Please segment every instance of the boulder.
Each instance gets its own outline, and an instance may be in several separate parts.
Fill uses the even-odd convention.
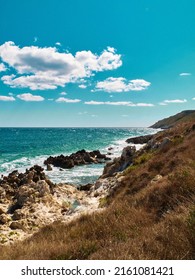
[[[141,136],[129,138],[125,141],[128,143],[137,144],[144,144],[148,142],[148,141],[152,139],[153,135],[144,135],[146,136]]]
[[[116,173],[125,170],[128,166],[132,164],[134,156],[135,156],[136,150],[135,146],[128,146],[123,149],[121,157],[116,158],[115,157],[113,161],[107,163],[104,168],[103,175],[102,174],[101,178],[104,178],[112,176]]]

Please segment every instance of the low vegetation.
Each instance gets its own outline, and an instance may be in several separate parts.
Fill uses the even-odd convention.
[[[140,260],[155,259],[194,259],[195,255],[195,127],[192,122],[187,124],[181,124],[171,129],[157,134],[155,140],[159,141],[166,137],[170,137],[171,141],[166,148],[158,149],[154,152],[148,151],[138,155],[133,165],[128,167],[121,175],[121,183],[117,190],[110,196],[100,201],[100,211],[90,215],[85,215],[67,225],[60,222],[56,222],[43,228],[29,239],[14,244],[9,246],[0,246],[0,259],[49,259],[62,260],[66,259],[70,260],[79,259],[136,259]]]

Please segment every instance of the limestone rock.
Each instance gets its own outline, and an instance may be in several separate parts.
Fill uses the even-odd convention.
[[[120,172],[124,170],[131,164],[132,164],[134,156],[135,156],[136,150],[135,146],[128,146],[123,149],[121,157],[117,158],[115,158],[112,162],[108,162],[105,166],[104,168],[103,175],[100,177],[103,178],[109,177],[114,175],[115,173]]]

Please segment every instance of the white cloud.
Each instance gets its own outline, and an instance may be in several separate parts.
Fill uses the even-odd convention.
[[[13,96],[14,94],[10,92],[11,93],[8,93],[9,96]]]
[[[87,86],[83,84],[79,85],[78,87],[83,89],[87,88]]]
[[[185,99],[177,99],[173,100],[165,100],[161,103],[169,104],[170,103],[185,103],[188,101]]]
[[[179,74],[181,76],[190,76],[192,74],[188,72],[184,72]]]
[[[42,101],[45,99],[41,96],[35,95],[33,95],[29,93],[23,93],[25,94],[21,94],[17,95],[18,98],[24,101],[29,102],[37,102]]]
[[[94,100],[90,101],[84,102],[84,104],[91,105],[105,105],[120,106],[137,107],[153,107],[154,105],[155,104],[147,103],[134,103],[130,101],[119,101],[115,102],[105,101],[107,102],[99,101],[92,101]]]
[[[6,66],[2,63],[0,63],[0,72],[6,71],[7,70]]]
[[[136,106],[141,107],[153,107],[154,105],[155,104],[147,103],[137,103]]]
[[[135,91],[139,91],[147,89],[151,84],[151,83],[142,79],[138,79],[132,80],[127,81],[125,78],[121,77],[116,78],[110,77],[105,80],[97,83],[96,86],[96,91],[103,91],[111,93],[112,92],[122,92]]]
[[[60,46],[61,46],[61,43],[60,42],[56,42],[55,45]]]
[[[57,99],[56,98],[56,102],[58,102],[61,103],[59,102],[66,103],[78,103],[82,100],[76,99],[70,99],[62,97],[61,97]]]
[[[194,100],[195,100],[195,96],[194,98],[191,99]]]
[[[59,94],[64,96],[68,94],[65,92],[62,92]]]
[[[48,100],[48,101],[52,101],[55,100],[51,98],[49,99]]]
[[[107,47],[108,51],[109,51],[113,53],[115,53],[116,49],[112,47]]]
[[[54,47],[47,47],[41,48],[37,46],[29,46],[21,48],[13,43],[15,42],[7,42],[0,46],[0,56],[1,60],[9,65],[9,67],[15,69],[18,75],[8,75],[2,77],[2,81],[6,84],[14,88],[29,88],[32,90],[56,89],[58,86],[63,87],[68,83],[73,83],[78,81],[81,79],[94,75],[94,72],[116,69],[122,65],[121,55],[114,52],[110,48],[105,49],[100,55],[95,54],[90,51],[79,51],[74,55],[70,53],[60,52]]]
[[[167,103],[163,102],[159,102],[158,104],[162,106],[164,106],[169,105]]]
[[[0,101],[15,101],[15,98],[11,96],[0,96]]]

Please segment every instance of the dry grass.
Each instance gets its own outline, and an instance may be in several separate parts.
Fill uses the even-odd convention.
[[[29,239],[11,246],[4,246],[0,247],[0,259],[7,259],[124,259],[194,259],[195,255],[195,180],[195,131],[190,129],[191,124],[188,126],[181,126],[157,135],[159,139],[168,136],[183,135],[182,140],[178,138],[170,144],[166,152],[161,150],[152,154],[145,154],[137,159],[136,163],[136,167],[130,167],[124,172],[125,178],[120,187],[107,202],[111,202],[104,212],[83,216],[79,219],[67,225],[57,222],[42,229],[36,234]],[[158,174],[162,175],[162,178],[156,181],[151,180]]]

